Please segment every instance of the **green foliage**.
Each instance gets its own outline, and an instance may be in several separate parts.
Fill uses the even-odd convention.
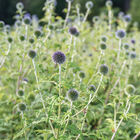
[[[33,140],[71,140],[75,139],[84,140],[98,139],[105,140],[111,139],[122,140],[128,140],[133,139],[140,130],[140,84],[139,41],[140,33],[135,25],[128,32],[129,23],[127,23],[120,17],[116,19],[113,15],[111,7],[107,8],[105,13],[101,14],[98,20],[91,23],[87,21],[90,12],[83,12],[83,19],[80,19],[79,15],[72,5],[69,4],[69,10],[65,10],[67,15],[65,19],[55,16],[54,9],[54,4],[46,2],[44,8],[45,16],[40,20],[44,22],[44,26],[39,26],[40,21],[31,19],[31,24],[24,24],[23,19],[25,12],[20,9],[16,12],[20,14],[20,26],[13,27],[7,32],[5,29],[5,25],[1,27],[0,32],[0,83],[0,139],[11,140],[24,140],[28,139]],[[125,38],[117,38],[115,32],[122,29],[126,32]],[[75,26],[78,31],[78,36],[73,36],[69,31],[70,28]],[[106,49],[101,49],[101,43],[106,42]],[[130,54],[136,52],[136,57],[131,59]],[[129,43],[129,48],[125,49],[123,45]],[[135,39],[136,43],[132,45],[131,38]],[[68,22],[69,17],[73,20]],[[23,35],[24,39],[19,38]],[[97,5],[94,2],[94,7]]]

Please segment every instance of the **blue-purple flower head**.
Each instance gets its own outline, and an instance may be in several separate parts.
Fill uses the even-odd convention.
[[[95,92],[96,90],[96,89],[95,85],[90,85],[88,88],[89,91],[91,91]]]
[[[128,43],[126,43],[123,45],[124,49],[128,50],[130,46]]]
[[[119,18],[123,18],[124,16],[124,12],[120,11],[122,12],[119,12],[118,16]]]
[[[131,21],[131,15],[125,15],[123,18],[124,21],[128,23]]]
[[[26,14],[23,19],[23,22],[28,25],[29,24],[31,23],[31,19],[30,14]]]
[[[90,9],[94,6],[92,1],[88,1],[87,3],[86,1],[86,8],[89,9]]]
[[[135,44],[136,42],[133,38],[131,41],[132,44]]]
[[[121,29],[116,32],[116,36],[118,39],[122,39],[126,36],[126,32],[122,29]]]
[[[79,35],[79,33],[76,27],[70,27],[69,29],[69,33],[72,35],[77,36]]]
[[[77,100],[79,95],[79,92],[78,91],[74,89],[70,89],[67,93],[67,98],[72,102]]]
[[[137,58],[136,57],[136,53],[135,52],[131,52],[130,54],[130,58],[133,59]]]
[[[52,57],[53,61],[55,62],[53,63],[59,64],[63,64],[65,62],[66,58],[65,54],[63,52],[59,51],[58,51],[54,53]]]
[[[100,67],[100,73],[104,75],[106,75],[108,73],[109,69],[107,65],[106,64],[102,64]]]

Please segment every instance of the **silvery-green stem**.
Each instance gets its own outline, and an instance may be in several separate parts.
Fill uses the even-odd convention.
[[[84,115],[84,117],[80,131],[81,130],[82,131],[85,123],[85,119],[87,115],[88,107],[88,105],[85,110],[86,111]],[[89,99],[88,104],[90,102],[92,95],[91,93]],[[79,134],[76,139],[77,140],[79,139],[80,135],[81,134]]]
[[[74,38],[74,42],[73,49],[71,62],[73,62],[74,56],[76,52],[76,47],[75,49],[76,45],[76,38]]]
[[[78,25],[80,25],[80,11],[79,7],[76,8],[77,10],[78,21]]]
[[[78,112],[74,115],[71,117],[74,117],[78,115],[79,113],[83,112],[83,109],[87,108],[94,98],[96,97],[100,87],[103,80],[103,75],[101,75],[99,83],[97,88],[93,96],[92,98],[91,96],[91,98],[88,103],[88,104],[83,107],[85,108],[83,108]]]
[[[112,18],[112,12],[110,8],[108,12],[109,22],[109,29],[111,32],[111,28]]]
[[[9,53],[11,49],[11,44],[9,42],[8,51],[7,49],[6,56],[4,56],[1,61],[0,68],[4,65],[6,57],[7,56],[8,56]]]
[[[83,23],[86,21],[90,11],[90,8],[88,8],[86,14],[84,18]]]
[[[120,55],[121,47],[122,40],[120,38],[119,43],[119,48],[117,56],[117,61],[119,62]]]
[[[70,114],[68,114],[68,118],[66,124],[64,128],[63,135],[65,134],[66,129],[69,122],[70,116]],[[69,112],[71,113],[72,109],[72,106],[73,102],[69,102],[71,103]]]
[[[99,57],[98,60],[98,61],[96,65],[96,68],[97,70],[100,63],[103,53],[102,49]]]
[[[111,140],[114,140],[116,134],[124,118],[125,117],[122,117],[118,124],[117,128],[115,130],[114,134],[112,136]],[[127,101],[126,108],[128,110],[124,111],[124,116],[126,116],[130,109],[131,102],[130,104],[128,99]]]
[[[45,114],[48,119],[48,114],[46,113],[46,109],[42,95],[40,91],[39,82],[37,74],[36,67],[34,59],[32,59],[32,61],[34,69],[35,76],[37,84],[37,85],[41,99],[41,102],[43,106],[44,111],[45,109]],[[56,138],[55,132],[52,124],[49,118],[49,123],[51,127],[54,137]]]
[[[65,20],[64,25],[64,29],[66,27],[67,21],[69,17],[71,8],[71,1],[68,1],[68,10]]]
[[[26,40],[28,37],[28,25],[25,25],[25,32],[26,30],[25,34]]]

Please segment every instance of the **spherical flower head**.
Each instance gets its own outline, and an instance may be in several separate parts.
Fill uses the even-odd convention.
[[[128,51],[126,51],[126,56],[129,56],[130,54],[130,52]]]
[[[17,94],[18,94],[19,98],[20,97],[24,96],[24,91],[21,89],[20,89]]]
[[[100,45],[100,47],[103,51],[104,50],[108,47],[107,46],[106,44],[102,42]]]
[[[124,21],[128,23],[131,21],[131,15],[125,15],[123,18]]]
[[[89,9],[90,9],[94,6],[92,1],[88,1],[87,3],[86,1],[86,8]]]
[[[69,29],[69,33],[72,35],[77,36],[79,35],[79,33],[76,27],[70,27]]]
[[[37,54],[36,51],[32,50],[29,50],[28,55],[30,58],[34,59],[35,58]]]
[[[100,73],[104,75],[106,75],[108,73],[109,69],[107,65],[103,64],[100,66]]]
[[[15,23],[16,28],[17,27],[21,26],[21,21],[19,20],[18,19]]]
[[[79,78],[84,79],[85,77],[85,73],[82,71],[80,71],[79,74]]]
[[[63,52],[59,51],[58,51],[54,53],[52,57],[53,61],[55,62],[53,63],[59,64],[63,64],[65,62],[66,58],[65,54]]]
[[[101,41],[106,42],[107,41],[107,37],[106,36],[102,36],[101,39]]]
[[[136,43],[135,39],[131,39],[131,43],[134,44]]]
[[[112,7],[113,6],[113,2],[111,0],[107,0],[106,3],[107,8],[108,7]]]
[[[90,85],[88,88],[89,91],[91,91],[95,92],[96,90],[96,89],[95,85]]]
[[[26,104],[24,103],[19,103],[18,106],[19,111],[24,112],[26,109]]]
[[[8,37],[7,39],[8,43],[12,43],[13,42],[13,38],[12,37]]]
[[[137,58],[136,57],[136,53],[135,52],[131,52],[130,54],[130,58],[133,59]]]
[[[32,102],[35,100],[35,96],[32,92],[30,95],[29,93],[28,99],[31,103]]]
[[[66,0],[66,2],[73,2],[73,0]]]
[[[21,40],[19,41],[24,41],[25,40],[25,36],[24,35],[20,35],[19,39]]]
[[[39,38],[42,34],[41,30],[39,29],[37,29],[37,31],[36,29],[34,33],[37,38]]]
[[[96,23],[99,21],[99,17],[98,16],[94,16],[92,20],[95,24]]]
[[[23,3],[19,2],[16,4],[16,8],[19,10],[23,10],[24,7]]]
[[[116,37],[119,39],[123,39],[126,35],[126,32],[123,30],[118,30],[116,33]]]
[[[29,16],[25,16],[23,20],[24,24],[29,25],[31,22],[31,18]]]
[[[73,102],[74,101],[76,101],[78,99],[79,93],[78,91],[74,89],[70,89],[67,94],[68,99]]]
[[[5,25],[4,30],[5,28],[5,32],[9,33],[11,29],[10,25]]]
[[[122,12],[119,12],[118,16],[119,18],[123,18],[124,16],[124,12],[120,11]]]
[[[128,45],[130,44],[126,43],[122,46],[127,50],[128,50],[130,46]]]
[[[34,39],[33,38],[29,38],[29,41],[32,45],[34,43]]]
[[[128,87],[125,88],[125,92],[126,94],[130,94],[130,95],[135,93],[136,89],[135,89],[134,85],[130,84],[126,86]]]
[[[0,28],[3,28],[5,24],[4,23],[3,21],[0,21]]]

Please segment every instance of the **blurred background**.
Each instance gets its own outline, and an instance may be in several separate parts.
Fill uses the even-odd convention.
[[[21,2],[23,3],[25,7],[25,11],[26,11],[32,15],[36,15],[40,18],[44,16],[42,9],[46,0],[0,0],[0,20],[2,20],[7,24],[12,24],[14,23],[14,19],[13,18],[16,13],[16,4],[17,2]],[[138,21],[140,24],[140,0],[112,0],[113,2],[113,7],[115,15],[117,16],[117,14],[121,11],[123,11],[125,13],[130,13],[132,16],[133,21]],[[106,0],[91,0],[89,1],[93,1],[94,5],[92,12],[88,18],[88,20],[92,20],[92,17],[95,15],[99,15],[101,12],[106,10],[105,5],[104,7],[105,3]],[[65,17],[65,15],[63,11],[63,9],[67,7],[67,4],[65,0],[56,0],[57,5],[56,6],[55,10],[56,14],[60,16]],[[84,13],[86,9],[85,8],[85,3],[89,0],[74,0],[74,6],[75,4],[75,3],[79,3],[82,5],[81,8],[81,12],[83,12]]]

